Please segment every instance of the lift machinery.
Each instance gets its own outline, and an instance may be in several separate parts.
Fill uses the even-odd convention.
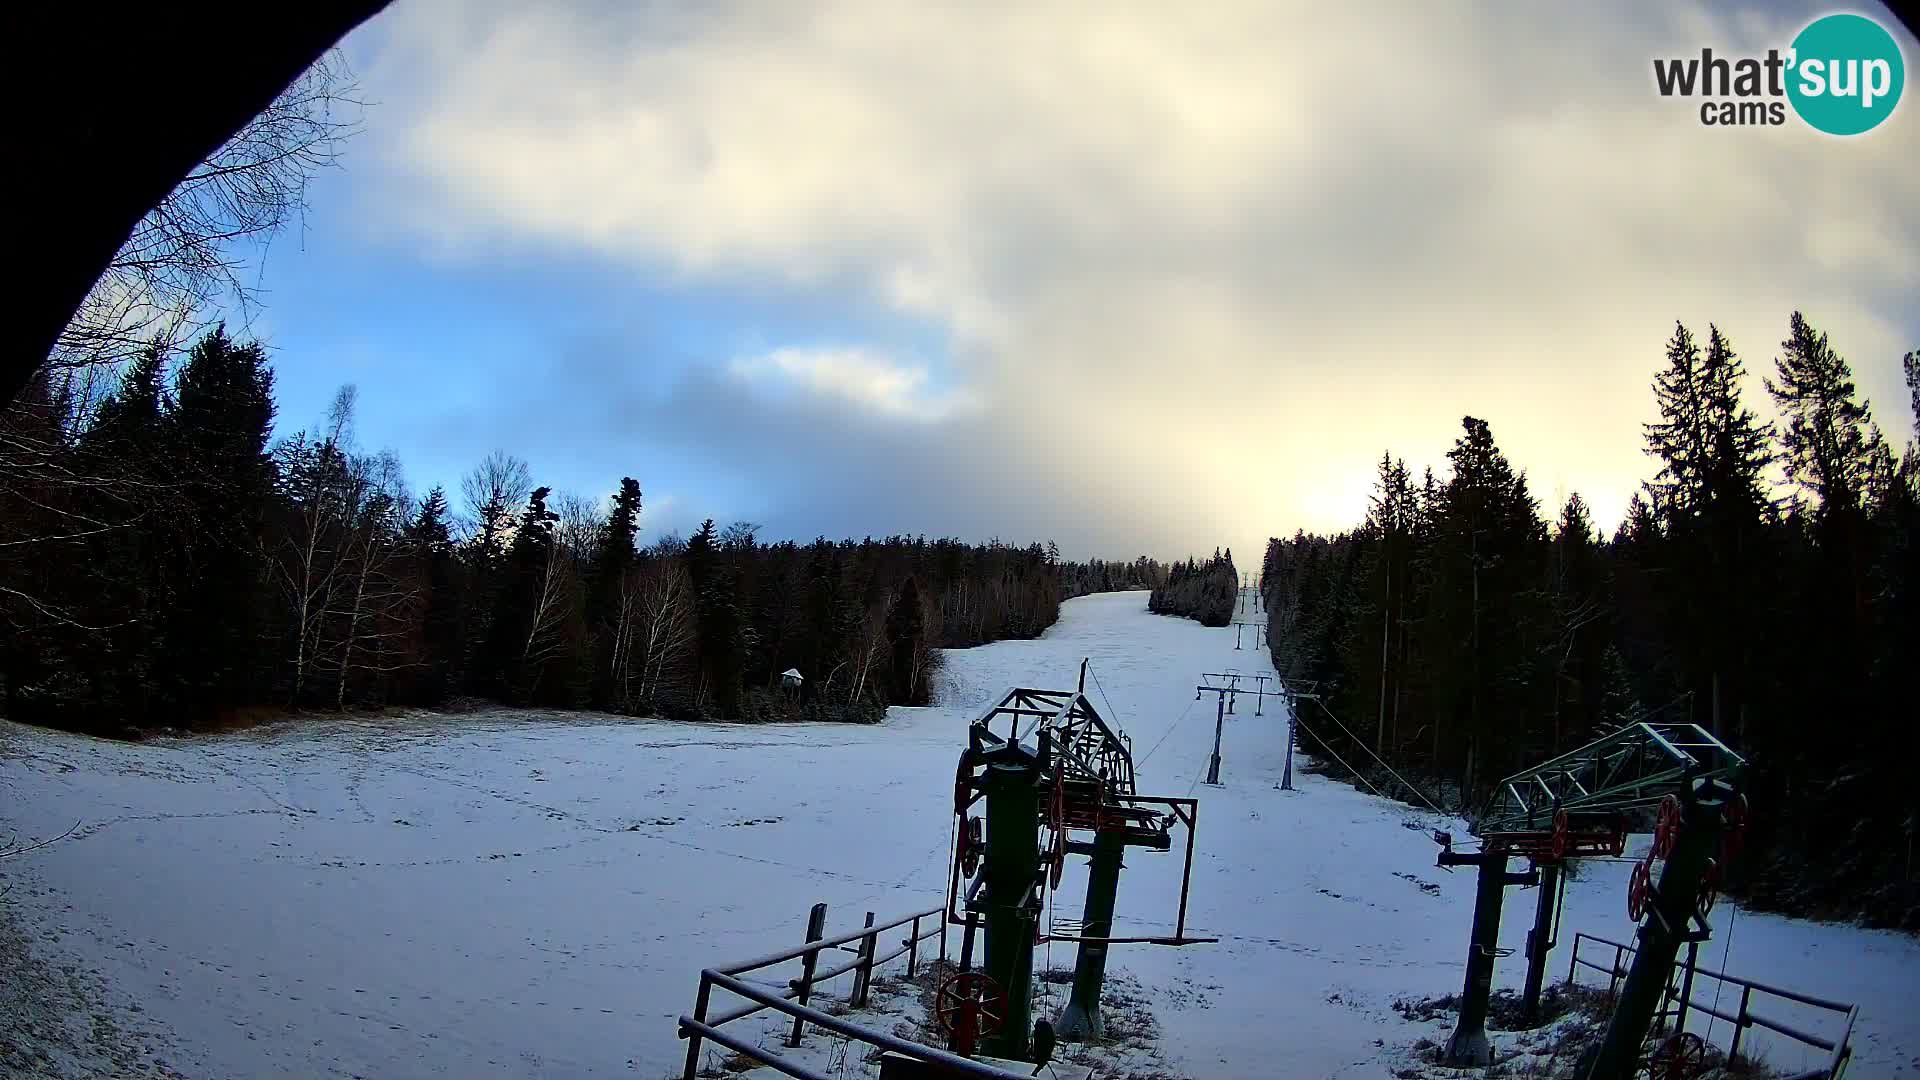
[[[1034,1038],[1084,1039],[1102,1034],[1100,1003],[1108,947],[1126,943],[1181,945],[1218,940],[1186,936],[1185,923],[1198,801],[1140,795],[1135,788],[1135,769],[1129,740],[1114,729],[1084,694],[1086,668],[1082,662],[1079,690],[1011,689],[969,727],[968,746],[959,759],[954,792],[955,840],[947,908],[947,919],[962,926],[961,970],[942,985],[935,1010],[953,1051],[1032,1061]],[[1170,851],[1176,824],[1185,831],[1185,865],[1172,936],[1114,937],[1112,931],[1115,900],[1126,848]],[[1070,1000],[1052,1023],[1031,1018],[1033,949],[1048,940],[1079,945]],[[1076,924],[1041,925],[1047,894],[1059,887],[1068,855],[1088,855],[1090,864],[1083,918]],[[973,969],[974,938],[985,936],[981,969]]]
[[[1709,857],[1724,817],[1734,824],[1729,843],[1736,845],[1745,821],[1745,799],[1734,789],[1744,760],[1696,724],[1633,723],[1576,750],[1501,780],[1472,825],[1481,847],[1477,852],[1455,851],[1451,835],[1437,832],[1440,867],[1476,866],[1479,876],[1459,1022],[1443,1050],[1442,1063],[1457,1067],[1487,1066],[1493,1057],[1485,1030],[1505,887],[1517,884],[1539,887],[1534,927],[1528,936],[1523,1011],[1537,1016],[1547,954],[1554,942],[1564,863],[1577,858],[1622,855],[1632,813],[1658,807],[1655,840],[1646,860],[1635,865],[1629,892],[1629,911],[1637,921],[1650,916],[1640,931],[1641,944],[1605,1037],[1580,1074],[1598,1080],[1624,1078],[1640,1065],[1638,1054],[1680,943],[1704,941],[1721,863]],[[1509,861],[1518,856],[1531,862],[1527,872],[1509,872]],[[1655,860],[1665,863],[1656,884]]]

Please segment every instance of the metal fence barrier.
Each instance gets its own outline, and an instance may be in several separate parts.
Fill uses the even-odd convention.
[[[941,960],[946,956],[945,920],[940,906],[875,925],[874,913],[867,911],[864,927],[828,938],[823,936],[827,905],[814,904],[808,916],[807,943],[754,959],[702,971],[693,1014],[680,1016],[677,1033],[689,1043],[682,1080],[696,1080],[703,1040],[710,1040],[758,1063],[803,1080],[829,1080],[824,1076],[771,1050],[719,1030],[722,1025],[771,1008],[794,1018],[785,1046],[799,1047],[805,1024],[811,1023],[849,1038],[929,1062],[956,1075],[993,1080],[1032,1080],[1027,1077],[864,1027],[808,1006],[815,987],[850,971],[856,976],[846,1002],[855,1009],[867,1006],[874,970],[904,954],[908,959],[906,974],[911,978],[917,970],[919,943],[939,935]],[[801,961],[801,972],[781,990],[744,981],[738,976],[796,960]],[[749,1002],[718,1014],[709,1014],[711,994],[715,986]],[[897,948],[879,955],[880,935],[903,926],[910,927]],[[853,952],[852,960],[821,970],[820,954],[828,950]],[[937,926],[922,931],[924,920],[936,920]]]
[[[1737,1056],[1748,1028],[1762,1027],[1829,1054],[1826,1066],[1792,1076],[1787,1080],[1838,1080],[1851,1058],[1850,1038],[1859,1014],[1859,1006],[1828,1000],[1703,968],[1691,963],[1677,963],[1664,993],[1667,1005],[1659,1017],[1672,1021],[1674,1030],[1683,1030],[1688,1010],[1696,1010],[1733,1025],[1728,1057]],[[1577,969],[1584,966],[1609,976],[1608,995],[1612,996],[1627,973],[1626,961],[1634,955],[1635,947],[1590,934],[1575,933],[1567,983],[1574,984]],[[1750,1006],[1756,992],[1845,1016],[1839,1035],[1831,1038],[1807,1032],[1754,1012]],[[1741,989],[1738,1007],[1732,1015],[1690,997],[1693,977],[1706,977]],[[1599,963],[1579,955],[1582,941],[1614,950],[1610,965]],[[1684,972],[1689,977],[1679,986],[1674,981]]]

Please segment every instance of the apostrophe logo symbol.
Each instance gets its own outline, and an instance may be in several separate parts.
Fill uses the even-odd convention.
[[[1904,64],[1901,50],[1892,35],[1875,21],[1856,14],[1832,14],[1816,20],[1804,28],[1794,40],[1788,58],[1787,96],[1797,114],[1813,128],[1832,135],[1849,136],[1869,131],[1888,119],[1899,102],[1904,86]]]

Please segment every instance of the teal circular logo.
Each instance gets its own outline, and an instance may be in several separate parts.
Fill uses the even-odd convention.
[[[1806,26],[1793,41],[1787,93],[1794,110],[1809,126],[1831,135],[1848,136],[1863,133],[1879,125],[1894,111],[1904,88],[1904,60],[1896,40],[1872,19],[1854,14],[1833,14],[1818,19]]]

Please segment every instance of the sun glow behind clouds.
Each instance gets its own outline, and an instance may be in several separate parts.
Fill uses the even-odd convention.
[[[793,346],[705,357],[735,393],[808,412],[804,435],[777,449],[780,497],[809,501],[807,462],[877,459],[859,491],[836,492],[834,532],[928,531],[1021,537],[1080,530],[1100,552],[1241,549],[1273,533],[1358,524],[1380,451],[1439,464],[1465,413],[1484,417],[1545,504],[1560,487],[1616,509],[1652,467],[1640,453],[1649,382],[1675,318],[1720,324],[1757,373],[1769,367],[1791,310],[1803,309],[1853,362],[1886,427],[1901,434],[1898,355],[1920,343],[1920,171],[1920,114],[1910,102],[1873,135],[1842,143],[1802,130],[1711,132],[1649,88],[1649,60],[1684,45],[1786,38],[1814,9],[1726,15],[1687,5],[1351,8],[1270,3],[945,5],[837,2],[561,9],[411,0],[380,20],[383,48],[361,70],[384,111],[368,129],[388,170],[379,201],[394,227],[453,257],[485,258],[504,237],[711,287],[834,293],[923,324],[941,362],[932,368],[854,335],[831,347]],[[931,463],[955,462],[937,504],[912,520],[884,458],[899,451],[862,424],[912,429]],[[1062,492],[1098,495],[1060,521]],[[816,409],[844,417],[829,449]]]

